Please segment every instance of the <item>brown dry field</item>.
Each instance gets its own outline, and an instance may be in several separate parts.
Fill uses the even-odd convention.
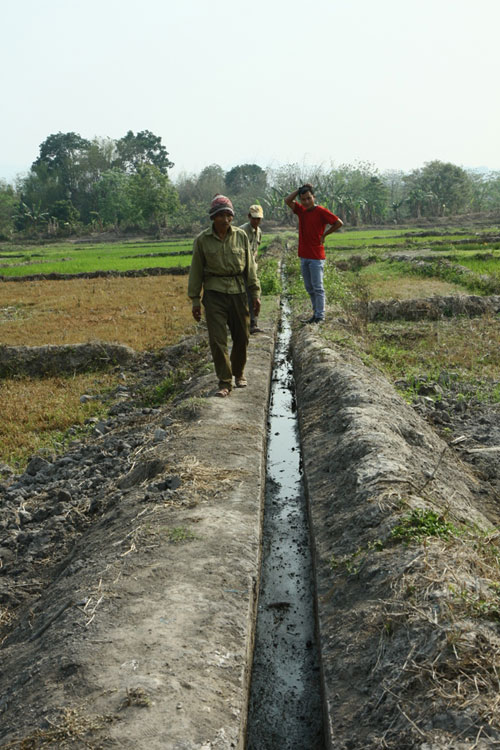
[[[192,327],[191,307],[187,295],[187,275],[132,278],[75,279],[63,281],[1,282],[0,287],[0,344],[15,345],[74,344],[97,340],[126,344],[138,351],[157,349],[174,343]]]
[[[0,345],[20,346],[72,344],[100,340],[126,344],[138,351],[151,350],[171,345],[192,330],[191,306],[187,294],[187,275],[139,278],[77,279],[62,281],[4,282],[0,284]],[[99,395],[117,383],[118,373],[86,373],[69,377],[15,378],[0,380],[0,460],[21,467],[35,453],[51,452],[58,447],[66,430],[75,425],[83,425],[85,419],[103,412],[102,404],[98,400],[80,404],[81,394]]]
[[[447,296],[467,293],[464,289],[458,285],[437,279],[430,278],[404,277],[385,279],[378,277],[370,279],[369,283],[370,295],[370,299],[410,299],[422,297],[439,296]]]

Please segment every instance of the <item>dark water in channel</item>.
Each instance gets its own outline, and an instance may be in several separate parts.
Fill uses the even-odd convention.
[[[295,397],[292,368],[288,357],[290,334],[288,306],[283,307],[282,326],[276,348],[269,418],[269,431],[263,539],[263,553],[248,724],[247,750],[324,750],[323,724],[314,610],[314,589],[306,503],[301,477],[300,449],[294,401]]]

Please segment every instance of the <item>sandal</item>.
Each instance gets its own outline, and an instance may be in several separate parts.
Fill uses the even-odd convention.
[[[235,384],[237,388],[242,388],[247,387],[248,383],[246,378],[243,374],[243,376],[235,378]]]
[[[230,389],[226,387],[221,387],[216,391],[215,395],[216,397],[223,398],[228,397],[230,394]]]

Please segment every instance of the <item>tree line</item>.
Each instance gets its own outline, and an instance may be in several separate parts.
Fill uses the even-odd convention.
[[[40,146],[38,155],[27,174],[12,184],[0,180],[0,237],[59,236],[109,230],[154,232],[158,237],[165,233],[192,234],[207,225],[207,207],[215,193],[221,192],[231,197],[239,220],[244,220],[251,203],[262,203],[267,219],[283,226],[294,220],[282,199],[305,181],[315,184],[317,200],[335,213],[348,225],[393,223],[462,214],[500,211],[500,172],[478,172],[436,160],[410,172],[392,171],[381,173],[370,163],[344,164],[330,169],[289,164],[266,170],[255,164],[240,164],[225,172],[219,164],[209,164],[197,174],[182,174],[173,182],[167,173],[174,165],[160,137],[145,129],[136,133],[129,131],[121,139],[99,138],[88,140],[73,132],[50,134]]]

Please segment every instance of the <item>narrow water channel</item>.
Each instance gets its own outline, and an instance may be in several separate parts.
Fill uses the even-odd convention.
[[[293,375],[289,354],[290,337],[289,308],[285,301],[282,313],[282,324],[276,348],[269,416],[269,431],[263,539],[263,554],[248,723],[247,750],[324,750],[319,664],[316,640],[314,606],[314,590],[307,510],[300,469],[301,460],[295,406]]]

